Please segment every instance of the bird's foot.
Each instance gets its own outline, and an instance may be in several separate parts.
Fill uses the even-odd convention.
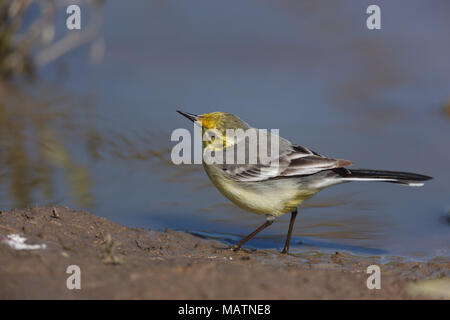
[[[289,253],[289,249],[285,247],[280,253],[283,254],[288,254]]]
[[[230,247],[230,250],[234,252],[236,252],[242,249],[241,248],[241,247],[237,245],[234,245]]]

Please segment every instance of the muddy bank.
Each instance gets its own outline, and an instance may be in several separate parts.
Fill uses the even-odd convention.
[[[450,261],[441,257],[425,263],[407,261],[397,257],[382,265],[380,257],[360,257],[344,253],[327,255],[316,252],[285,256],[270,250],[230,252],[227,244],[176,231],[159,232],[125,227],[83,211],[74,211],[64,207],[39,207],[30,209],[0,212],[0,294],[0,298],[52,298],[74,299],[81,298],[130,299],[383,299],[398,299],[434,296],[420,289],[427,279],[437,279],[438,284],[450,275]],[[6,237],[11,234],[17,234],[27,238],[26,244],[45,244],[46,249],[28,250],[15,250],[9,245]],[[381,290],[368,290],[366,268],[373,264],[381,266]],[[69,290],[66,286],[67,275],[66,270],[69,265],[78,265],[81,271],[81,290]]]

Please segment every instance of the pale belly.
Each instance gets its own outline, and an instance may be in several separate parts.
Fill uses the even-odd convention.
[[[213,168],[204,164],[205,170],[211,180],[218,190],[231,201],[243,209],[254,213],[275,216],[279,216],[286,213],[291,212],[296,209],[298,205],[316,193],[319,190],[307,190],[303,191],[299,190],[299,185],[295,179],[277,179],[259,182],[237,182],[229,179],[219,178]]]

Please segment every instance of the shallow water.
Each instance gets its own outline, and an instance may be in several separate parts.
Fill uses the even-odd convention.
[[[200,166],[175,166],[170,163],[171,131],[181,127],[192,129],[191,123],[174,112],[179,109],[194,113],[224,111],[236,114],[257,128],[279,128],[281,136],[325,155],[352,160],[356,167],[417,172],[436,178],[421,188],[410,188],[392,184],[372,183],[352,183],[327,189],[310,200],[297,218],[292,250],[341,250],[370,255],[399,255],[420,259],[450,255],[450,225],[445,215],[450,205],[450,141],[450,121],[441,110],[450,98],[450,6],[448,1],[435,1],[431,7],[420,1],[380,1],[383,29],[371,32],[365,28],[367,2],[361,1],[332,2],[328,5],[290,1],[230,1],[219,3],[204,0],[182,5],[174,1],[105,2],[103,34],[106,44],[105,60],[98,64],[88,63],[88,48],[78,49],[63,59],[69,70],[68,76],[60,77],[58,61],[41,71],[41,83],[5,90],[1,111],[3,151],[0,180],[2,208],[56,203],[84,209],[127,225],[155,229],[174,228],[234,242],[263,222],[263,217],[244,212],[230,204],[211,184]],[[282,248],[289,218],[286,214],[248,245],[259,248]]]

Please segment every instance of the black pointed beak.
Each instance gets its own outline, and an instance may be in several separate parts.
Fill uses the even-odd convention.
[[[197,121],[198,117],[199,116],[190,113],[184,112],[177,110],[176,110],[178,113],[184,116],[190,120],[194,122]]]

